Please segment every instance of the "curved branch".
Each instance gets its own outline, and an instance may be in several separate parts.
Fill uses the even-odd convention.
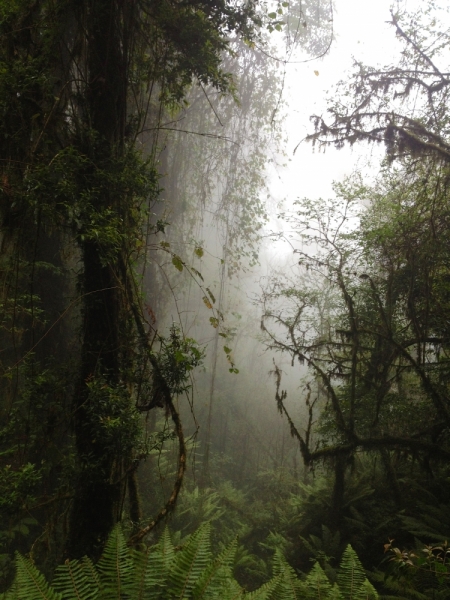
[[[127,543],[130,547],[138,544],[149,532],[153,530],[160,521],[168,515],[168,513],[174,509],[178,495],[180,491],[182,484],[186,467],[186,461],[187,453],[182,426],[180,418],[171,398],[168,405],[175,427],[179,443],[178,470],[176,478],[171,495],[165,505],[150,523],[129,538]]]
[[[170,497],[164,506],[156,516],[146,527],[142,528],[128,539],[128,545],[135,545],[141,541],[174,507],[181,488],[186,468],[186,462],[187,452],[181,420],[178,412],[174,406],[170,389],[160,370],[159,364],[151,350],[138,308],[133,300],[128,283],[128,274],[125,264],[122,262],[120,266],[131,310],[133,315],[140,340],[147,352],[148,358],[158,377],[158,381],[166,406],[170,412],[174,424],[179,446],[177,476]]]

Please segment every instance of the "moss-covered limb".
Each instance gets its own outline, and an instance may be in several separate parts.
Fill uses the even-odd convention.
[[[359,449],[368,450],[379,450],[384,448],[393,449],[407,449],[411,454],[424,453],[432,457],[436,460],[446,461],[450,460],[450,452],[438,445],[413,438],[405,438],[393,436],[383,436],[378,438],[359,438],[353,442],[338,444],[331,446],[327,446],[310,453],[310,459],[311,463],[316,461],[335,457],[341,455],[349,455]]]
[[[322,368],[315,359],[307,354],[308,349],[299,344],[295,334],[295,327],[301,316],[300,310],[293,322],[289,322],[283,319],[278,315],[267,312],[263,315],[261,322],[261,329],[268,334],[271,340],[270,348],[287,352],[297,359],[301,364],[305,363],[315,371],[329,394],[332,408],[335,414],[337,427],[346,436],[351,437],[352,435],[343,414],[337,393],[331,382],[331,375]],[[265,319],[272,319],[277,323],[285,326],[290,338],[291,344],[279,340],[267,327],[265,323]]]
[[[450,160],[450,146],[447,133],[443,124],[446,118],[444,110],[450,84],[446,65],[442,69],[438,64],[442,59],[434,45],[442,43],[442,36],[448,36],[448,32],[443,33],[429,13],[414,14],[416,31],[412,33],[406,15],[396,16],[392,13],[391,24],[397,36],[403,44],[402,58],[397,65],[391,65],[381,69],[368,67],[360,63],[356,65],[354,77],[344,86],[351,90],[352,107],[344,102],[336,102],[327,110],[332,116],[332,122],[327,123],[321,116],[314,116],[315,132],[306,138],[324,145],[334,144],[337,148],[360,141],[385,144],[388,157],[391,161],[402,159],[406,156],[418,157],[426,161],[448,164]],[[410,108],[409,99],[420,97],[427,111],[427,119],[418,118]],[[422,39],[416,36],[418,29],[426,33]],[[401,110],[396,102],[399,96],[402,100]],[[429,39],[434,40],[430,46]]]
[[[397,355],[402,356],[412,367],[420,379],[424,390],[428,395],[441,419],[450,427],[450,422],[449,401],[446,393],[442,393],[441,389],[436,385],[426,371],[425,365],[421,363],[421,359],[417,360],[408,349],[410,347],[416,348],[418,344],[428,342],[434,344],[441,343],[445,341],[439,338],[430,337],[426,336],[413,338],[402,342],[394,339],[392,335],[366,328],[361,326],[360,331],[363,334],[368,334],[377,338],[381,338],[394,347],[393,359]]]
[[[308,423],[305,435],[304,437],[295,425],[290,415],[285,406],[284,401],[287,397],[287,392],[282,389],[280,394],[281,378],[281,371],[276,364],[275,366],[276,388],[276,394],[275,398],[277,403],[278,410],[281,414],[285,414],[289,424],[291,436],[297,439],[299,443],[300,450],[303,460],[306,465],[309,465],[311,460],[311,455],[309,443],[312,425],[312,405],[308,403],[310,399],[310,389],[308,396],[307,404],[309,408],[309,414]]]

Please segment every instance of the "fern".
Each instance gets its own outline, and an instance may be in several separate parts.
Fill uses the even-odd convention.
[[[227,596],[235,597],[239,592],[242,594],[241,588],[233,578],[232,569],[237,548],[237,539],[235,539],[205,570],[198,580],[193,589],[192,598],[195,600],[211,599],[216,598],[226,590]]]
[[[133,585],[135,581],[134,565],[132,560],[124,537],[120,526],[118,524],[111,533],[106,544],[102,555],[96,566],[100,581],[101,596],[102,600],[124,600],[129,598],[133,598]]]
[[[84,571],[87,577],[91,582],[98,590],[100,587],[100,581],[98,573],[95,566],[92,561],[89,557],[86,556],[82,558],[81,563]]]
[[[366,578],[364,571],[356,555],[349,545],[342,559],[338,583],[332,586],[321,566],[317,562],[303,582],[299,580],[293,568],[288,565],[281,552],[276,551],[273,562],[274,577],[258,589],[246,594],[233,577],[232,571],[237,547],[236,539],[214,560],[211,555],[209,524],[204,524],[192,535],[180,550],[175,551],[167,529],[163,533],[159,543],[145,551],[139,552],[128,548],[120,527],[116,527],[110,535],[102,556],[96,566],[87,558],[77,561],[69,561],[58,567],[51,587],[29,560],[17,553],[15,582],[1,600],[176,600],[237,600],[244,597],[248,600],[374,600],[378,598],[376,591]]]
[[[280,587],[282,580],[283,573],[281,573],[262,586],[257,590],[246,594],[245,598],[249,600],[281,600],[282,596],[279,595]]]
[[[170,592],[174,598],[178,598],[182,599],[189,596],[193,589],[196,582],[207,567],[211,559],[211,554],[209,546],[210,534],[210,528],[209,523],[204,523],[196,532],[192,534],[183,550],[176,555],[174,564],[170,571]]]
[[[377,593],[366,577],[364,569],[359,560],[358,556],[350,545],[348,545],[342,557],[338,577],[338,584],[342,594],[346,600],[376,600],[378,597]]]
[[[306,578],[304,583],[305,597],[309,600],[317,600],[328,599],[332,590],[332,587],[325,573],[319,563],[317,561]]]
[[[171,540],[170,534],[167,527],[165,527],[159,543],[158,545],[160,549],[163,560],[166,573],[168,573],[171,567],[175,557],[175,552],[174,547]]]
[[[16,553],[16,576],[15,581],[10,591],[6,594],[5,599],[10,600],[62,600],[63,596],[57,592],[46,582],[45,578],[36,568],[31,561]]]
[[[90,576],[92,562],[86,570],[87,560],[84,564],[79,561],[75,560],[73,561],[67,561],[64,565],[60,565],[57,569],[52,584],[56,591],[61,593],[65,600],[78,600],[82,598],[85,600],[97,600],[99,590],[98,577],[93,579]]]
[[[281,597],[291,600],[302,600],[304,597],[304,592],[302,583],[299,580],[294,570],[286,561],[281,552],[277,550],[275,553],[273,561],[273,570],[275,575],[282,574],[282,578],[280,584]]]
[[[135,578],[133,586],[133,600],[147,600],[159,597],[161,590],[164,587],[163,570],[164,572],[162,555],[155,549],[149,548],[145,551],[130,550],[135,569]]]
[[[358,593],[355,597],[358,600],[377,600],[378,595],[375,589],[371,583],[366,579],[365,579]]]
[[[344,600],[344,597],[341,592],[337,583],[335,583],[329,592],[327,598],[327,600]]]

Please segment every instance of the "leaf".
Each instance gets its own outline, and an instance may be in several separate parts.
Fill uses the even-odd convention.
[[[227,354],[231,353],[231,349],[229,347],[225,346],[224,345],[224,350],[226,354]]]
[[[102,556],[95,567],[100,579],[100,588],[102,591],[102,600],[115,600],[116,598],[129,597],[133,585],[134,571],[134,566],[122,531],[120,525],[116,525],[110,535],[104,548]]]
[[[208,522],[201,525],[199,529],[191,535],[181,551],[176,554],[175,560],[170,575],[170,581],[169,596],[173,598],[191,598],[193,589],[201,576],[210,564],[212,556],[210,550],[210,526]]]
[[[207,286],[206,290],[213,304],[216,302],[215,296],[213,294],[209,288]]]
[[[25,558],[16,552],[16,575],[13,591],[17,593],[13,596],[19,599],[35,600],[62,600],[62,596],[51,587],[46,580],[43,574],[41,574],[31,562],[30,560]]]
[[[359,591],[362,587],[366,578],[365,572],[359,559],[352,547],[348,545],[342,557],[337,582],[341,591],[345,597],[354,600],[354,592]]]
[[[210,317],[209,322],[210,320],[211,325],[215,328],[217,328],[219,325],[219,320],[215,317]]]
[[[86,600],[96,600],[98,593],[98,581],[94,578],[88,578],[88,571],[84,568],[84,564],[76,559],[71,561],[66,561],[64,564],[57,567],[55,576],[52,582],[53,588],[63,596],[64,600],[78,600],[82,598]]]
[[[202,280],[200,281],[204,281],[204,279],[202,275],[198,270],[193,267],[191,267],[191,271],[198,277]]]
[[[160,246],[164,248],[168,248],[170,247],[170,243],[165,241],[161,241],[160,244]]]
[[[213,307],[207,296],[203,296],[202,300],[207,307],[207,308],[212,309]]]
[[[202,258],[204,254],[204,252],[203,248],[199,247],[196,247],[194,251],[197,257]]]
[[[319,71],[315,70],[314,70],[314,74],[317,76],[319,76]]]
[[[174,255],[172,259],[172,263],[175,267],[175,268],[181,272],[182,271],[183,271],[184,264],[182,260],[178,255]]]
[[[277,16],[276,12],[272,12],[268,14],[268,17],[272,19],[278,18],[277,17]]]

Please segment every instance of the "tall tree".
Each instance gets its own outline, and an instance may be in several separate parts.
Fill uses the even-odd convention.
[[[115,521],[120,520],[127,479],[139,460],[139,408],[156,405],[147,398],[138,398],[134,383],[152,370],[160,386],[147,394],[161,392],[176,421],[176,412],[171,399],[173,387],[151,351],[133,269],[145,246],[143,222],[149,204],[157,199],[158,179],[154,163],[139,152],[139,137],[144,129],[159,127],[158,116],[162,106],[177,106],[194,76],[202,83],[227,93],[232,87],[232,77],[221,67],[222,55],[228,51],[230,35],[241,35],[250,40],[262,21],[253,2],[242,4],[197,1],[187,4],[109,1],[20,1],[1,5],[2,166],[3,304],[5,347],[9,348],[3,362],[3,382],[8,394],[3,404],[4,448],[8,463],[2,474],[7,482],[12,462],[25,506],[40,482],[50,497],[38,505],[70,501],[69,533],[66,548],[68,556],[97,555]],[[64,341],[57,335],[71,311],[79,314],[80,323],[67,328],[67,354],[72,353],[71,377],[55,382],[57,369],[50,369],[49,353],[62,355]],[[41,435],[50,436],[54,453],[71,418],[75,439],[74,447],[65,436],[66,452],[73,452],[73,472],[61,467],[64,462],[47,451]],[[68,287],[61,282],[50,303],[45,298],[47,283],[64,273]],[[47,432],[36,429],[44,410],[48,416]],[[69,277],[75,266],[78,275]]]
[[[288,419],[306,464],[313,465],[324,461],[333,467],[336,476],[333,502],[334,526],[342,520],[345,474],[359,452],[379,456],[397,506],[404,506],[399,479],[402,474],[415,472],[428,476],[447,471],[450,457],[448,442],[450,408],[448,383],[449,343],[446,309],[448,301],[448,252],[440,241],[448,235],[447,184],[438,174],[424,182],[415,177],[406,182],[404,174],[386,172],[384,181],[373,189],[360,186],[340,186],[338,199],[332,203],[300,203],[289,223],[302,235],[302,245],[296,248],[301,277],[292,283],[275,276],[266,294],[262,327],[269,336],[269,347],[289,354],[293,361],[307,365],[310,375],[305,382],[304,395],[309,417],[302,427],[293,420],[286,408],[286,393],[281,390],[281,372],[276,369],[278,408]],[[362,200],[371,202],[371,207],[365,210],[356,204]]]

